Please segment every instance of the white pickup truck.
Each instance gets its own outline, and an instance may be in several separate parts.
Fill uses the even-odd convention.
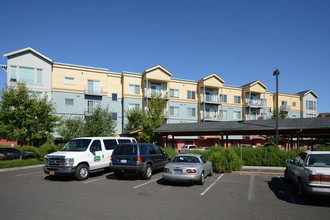
[[[44,173],[52,176],[57,175],[74,174],[78,180],[84,180],[88,178],[90,172],[95,172],[109,167],[110,162],[112,153],[114,149],[118,144],[127,143],[136,143],[135,138],[113,137],[86,137],[82,138],[77,138],[70,141],[59,151],[46,155],[44,159],[45,164],[44,167]]]
[[[185,145],[185,146],[179,149],[179,152],[183,154],[188,153],[190,151],[194,150],[198,150],[197,146],[195,145]]]

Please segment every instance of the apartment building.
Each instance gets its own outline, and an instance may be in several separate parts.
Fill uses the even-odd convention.
[[[26,82],[29,89],[41,95],[47,95],[54,102],[56,109],[56,114],[65,117],[79,116],[83,117],[92,113],[97,105],[108,107],[113,114],[113,118],[117,121],[116,134],[123,134],[126,121],[125,112],[129,109],[135,107],[145,108],[153,92],[163,94],[167,101],[166,113],[167,111],[166,123],[178,123],[239,120],[260,120],[269,118],[275,109],[276,94],[266,90],[267,86],[258,80],[242,86],[227,86],[222,78],[216,74],[206,76],[198,81],[186,80],[175,78],[171,72],[160,65],[147,69],[142,73],[135,73],[129,72],[115,73],[103,68],[99,68],[68,64],[58,63],[32,48],[29,47],[4,54],[7,59],[7,84],[18,82]],[[310,89],[296,94],[279,93],[279,109],[288,112],[289,118],[310,117],[316,117],[317,111],[317,94]]]

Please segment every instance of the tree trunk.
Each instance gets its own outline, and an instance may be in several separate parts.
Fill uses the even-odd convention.
[[[20,159],[22,159],[23,151],[23,143],[21,143],[20,146]]]

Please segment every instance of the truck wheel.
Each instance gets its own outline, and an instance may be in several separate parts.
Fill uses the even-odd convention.
[[[152,169],[150,164],[147,164],[145,170],[142,175],[142,178],[146,180],[149,180],[151,178],[152,174]]]
[[[76,169],[75,173],[75,177],[79,180],[84,180],[88,179],[89,175],[89,169],[87,165],[85,164],[80,164]]]

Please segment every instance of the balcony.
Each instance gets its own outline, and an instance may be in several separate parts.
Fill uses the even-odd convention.
[[[204,118],[202,115],[204,121],[218,121],[222,120],[221,117],[218,116],[213,114],[205,114]]]
[[[85,110],[85,115],[88,116],[92,115],[94,113],[94,109],[96,108],[93,107],[87,107]]]
[[[281,111],[291,111],[291,105],[281,105],[280,108]]]
[[[222,102],[220,99],[220,97],[215,96],[205,95],[205,99],[203,95],[201,95],[201,103],[210,104],[215,104],[219,105],[223,103]]]
[[[266,102],[262,100],[252,100],[246,99],[245,105],[246,107],[257,108],[265,108],[266,106]]]
[[[87,95],[98,96],[102,96],[103,94],[103,88],[101,87],[88,86],[86,87],[85,88],[85,94]]]
[[[146,94],[144,98],[146,99],[150,99],[152,94],[159,95],[157,94],[161,94],[162,99],[163,98],[166,98],[167,101],[169,98],[169,97],[165,95],[167,95],[167,91],[160,90],[162,91],[152,91],[146,92]]]

